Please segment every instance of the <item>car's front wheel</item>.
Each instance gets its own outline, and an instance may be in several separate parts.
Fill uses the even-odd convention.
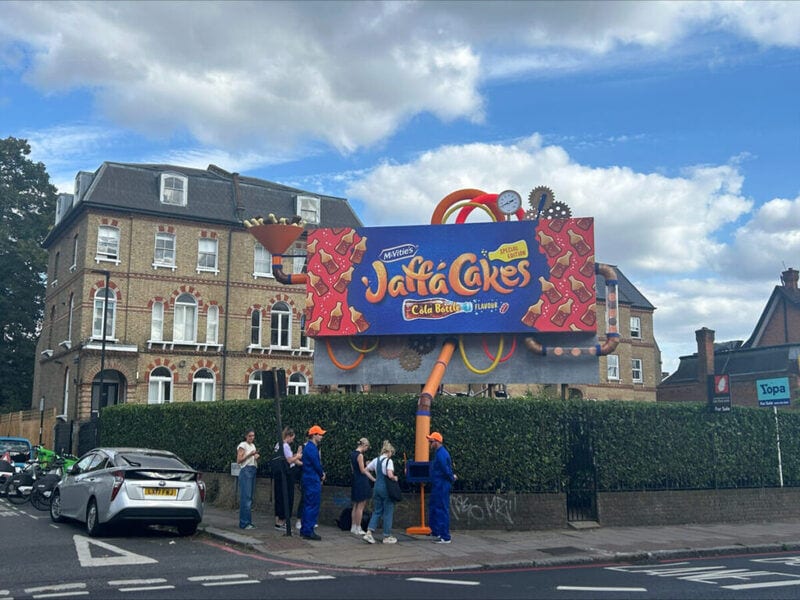
[[[54,491],[51,498],[50,507],[50,516],[52,521],[57,523],[65,521],[61,511],[61,500],[59,491]]]
[[[93,497],[87,506],[86,519],[86,531],[89,536],[94,537],[100,535],[102,528],[99,522],[98,510],[96,501]]]

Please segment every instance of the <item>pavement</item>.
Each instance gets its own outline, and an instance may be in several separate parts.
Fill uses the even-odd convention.
[[[397,544],[385,545],[380,542],[381,529],[374,535],[378,543],[371,545],[332,524],[320,524],[316,530],[322,541],[302,539],[295,528],[291,536],[274,528],[274,516],[253,511],[254,530],[243,530],[238,527],[238,510],[206,506],[200,530],[217,539],[285,560],[338,568],[405,571],[449,571],[491,568],[540,567],[597,563],[635,562],[748,553],[763,553],[781,551],[800,551],[800,521],[782,521],[755,523],[726,523],[612,528],[593,526],[537,531],[453,530],[451,545],[435,544],[428,536],[408,535],[402,530],[393,531]]]

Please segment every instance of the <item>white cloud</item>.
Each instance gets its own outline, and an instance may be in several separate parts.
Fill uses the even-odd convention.
[[[218,147],[232,153],[243,145],[266,157],[321,142],[345,153],[386,140],[414,115],[429,113],[444,121],[459,119],[481,122],[485,105],[479,86],[488,77],[506,77],[522,73],[547,72],[606,64],[640,64],[645,60],[670,61],[670,52],[687,53],[693,44],[686,43],[696,32],[719,30],[745,37],[765,46],[800,46],[800,3],[621,2],[470,2],[408,2],[386,3],[342,2],[265,2],[210,3],[154,2],[75,3],[5,2],[0,27],[0,64],[23,71],[28,82],[54,95],[78,88],[92,92],[99,110],[119,126],[160,139],[189,135],[204,147]]]

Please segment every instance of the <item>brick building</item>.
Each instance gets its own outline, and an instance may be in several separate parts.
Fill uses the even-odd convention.
[[[731,405],[759,406],[755,381],[767,379],[788,378],[790,387],[791,406],[795,407],[800,400],[800,293],[797,270],[790,268],[781,273],[781,285],[774,288],[749,339],[744,342],[738,341],[715,343],[713,330],[704,327],[696,332],[697,352],[691,355],[680,357],[679,368],[659,385],[657,392],[657,401],[684,401],[707,402],[707,378],[711,375],[730,375]]]
[[[289,394],[307,393],[313,386],[312,359],[314,347],[300,327],[305,287],[282,285],[274,280],[270,254],[244,229],[243,219],[256,216],[301,217],[311,226],[353,227],[362,225],[345,199],[310,193],[271,182],[231,174],[212,165],[206,170],[172,166],[105,162],[95,173],[81,172],[76,176],[75,193],[59,195],[55,224],[43,244],[49,253],[45,318],[38,345],[38,361],[35,369],[33,406],[43,399],[45,408],[55,407],[66,421],[84,421],[103,406],[126,402],[139,403],[224,400],[257,397],[272,380],[273,368],[285,370]],[[304,235],[287,251],[283,269],[288,273],[301,271],[306,257]]]

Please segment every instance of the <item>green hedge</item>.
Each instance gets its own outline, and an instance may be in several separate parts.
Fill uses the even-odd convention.
[[[704,405],[625,402],[562,401],[549,398],[512,398],[501,400],[478,397],[444,397],[433,399],[431,429],[442,431],[459,477],[458,489],[478,491],[514,490],[521,492],[560,491],[568,484],[568,470],[576,441],[589,445],[596,470],[597,487],[600,491],[623,490],[772,486],[779,485],[774,416],[768,409],[734,407],[732,413],[710,414]],[[162,405],[118,405],[101,411],[102,445],[154,447],[173,450],[201,471],[227,472],[243,433],[250,426],[257,430],[256,442],[266,459],[278,438],[275,404],[270,400],[245,400],[208,403],[181,403]],[[327,430],[321,450],[329,484],[350,485],[349,453],[362,435],[372,440],[371,456],[379,452],[381,440],[389,439],[397,450],[397,459],[414,459],[416,396],[374,394],[342,395],[291,396],[281,400],[282,422],[295,428],[298,441],[305,441],[305,431],[315,422]],[[800,486],[800,415],[791,410],[779,412],[784,484]]]

